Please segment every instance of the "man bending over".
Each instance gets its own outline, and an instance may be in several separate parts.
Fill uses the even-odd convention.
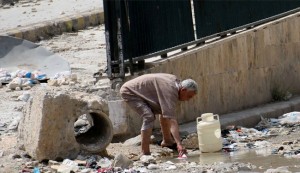
[[[149,148],[151,137],[153,127],[156,114],[160,114],[159,119],[163,137],[163,141],[161,143],[161,147],[168,147],[173,146],[176,142],[178,152],[180,156],[186,152],[185,148],[182,146],[180,137],[179,132],[179,127],[176,119],[175,112],[176,105],[178,101],[187,101],[196,95],[198,86],[196,82],[192,79],[188,79],[181,81],[175,76],[170,74],[160,73],[150,74],[143,75],[124,83],[120,90],[121,96],[125,102],[143,118],[143,123],[141,129],[141,136],[142,140],[141,142],[142,154],[146,155],[150,155],[150,148]]]

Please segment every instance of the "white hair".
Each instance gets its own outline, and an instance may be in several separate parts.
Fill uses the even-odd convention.
[[[192,91],[195,91],[197,94],[198,86],[198,85],[194,80],[190,79],[186,79],[182,81],[181,80],[181,84],[182,88]]]

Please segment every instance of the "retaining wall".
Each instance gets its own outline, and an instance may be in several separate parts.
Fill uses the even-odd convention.
[[[178,110],[178,118],[181,123],[195,120],[195,118],[205,112],[212,112],[220,115],[245,109],[268,103],[272,101],[272,90],[275,88],[290,92],[295,95],[300,93],[300,55],[300,12],[272,22],[271,22],[223,39],[198,47],[186,52],[158,62],[152,62],[153,67],[145,72],[150,73],[162,72],[174,74],[182,78],[192,78],[197,81],[200,87],[198,95],[190,101],[182,104]]]
[[[195,122],[195,119],[203,113],[210,112],[220,115],[220,119],[230,116],[232,113],[263,105],[272,102],[272,90],[290,91],[294,96],[300,93],[300,51],[300,13],[295,14],[245,31],[217,40],[213,41],[202,46],[193,48],[183,53],[178,53],[166,59],[163,59],[145,64],[152,67],[136,74],[135,76],[127,76],[126,81],[139,75],[145,73],[170,73],[178,76],[183,79],[188,78],[192,78],[199,84],[200,88],[196,97],[187,102],[183,102],[177,108],[177,118],[179,123]],[[125,136],[133,136],[139,133],[139,128],[141,125],[141,120],[137,119],[138,116],[127,106],[119,101],[109,101],[110,111],[109,115],[114,127],[114,135]],[[254,114],[252,124],[259,121],[259,117]],[[155,127],[159,127],[158,118],[156,120]],[[113,112],[111,108],[115,108]]]

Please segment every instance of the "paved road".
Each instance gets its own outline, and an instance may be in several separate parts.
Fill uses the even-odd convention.
[[[41,22],[46,22],[44,21],[52,20],[82,13],[83,12],[88,12],[98,10],[103,10],[103,0],[42,0],[34,2],[30,2],[23,0],[13,6],[8,7],[4,6],[0,8],[0,32],[5,31],[11,29],[16,29],[20,27],[27,26]]]

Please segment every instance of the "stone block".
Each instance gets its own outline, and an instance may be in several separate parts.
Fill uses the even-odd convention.
[[[112,123],[113,127],[113,131],[114,137],[118,137],[121,139],[127,139],[131,137],[133,137],[139,134],[140,134],[140,130],[142,125],[142,118],[127,105],[124,101],[120,99],[121,100],[112,100],[108,101],[109,117]],[[159,115],[156,115],[156,119],[154,123],[154,128],[158,128],[160,127],[159,120]]]
[[[126,136],[131,137],[136,135],[140,133],[140,129],[142,124],[142,118],[136,113],[122,100],[111,100],[113,101],[108,101],[109,115],[109,117],[112,123],[113,127],[113,134],[117,136]]]
[[[95,104],[97,98],[93,98],[94,96],[87,95],[86,93],[69,93],[65,91],[53,90],[48,90],[42,87],[33,93],[33,99],[27,102],[24,113],[24,118],[20,121],[19,130],[19,139],[18,143],[34,158],[38,160],[48,159],[55,160],[59,158],[68,158],[72,159],[76,158],[78,154],[81,150],[92,153],[99,153],[105,150],[105,149],[112,139],[112,125],[107,115],[100,111],[102,108],[94,109],[90,109],[97,105],[101,106],[101,104]],[[92,117],[94,122],[94,126],[90,128],[87,132],[75,137],[74,128],[74,123],[82,114],[90,114]],[[93,107],[89,101],[89,100],[93,100]]]

